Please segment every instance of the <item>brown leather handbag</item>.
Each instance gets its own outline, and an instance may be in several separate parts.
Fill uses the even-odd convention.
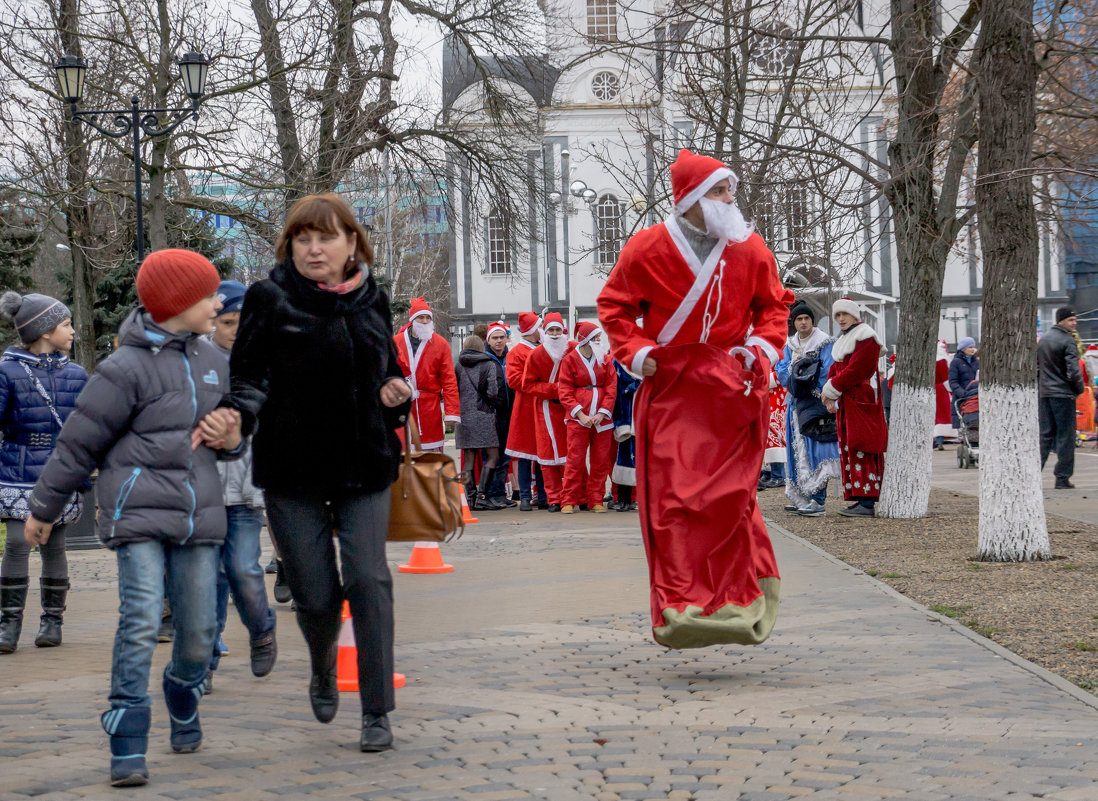
[[[404,430],[404,453],[397,480],[392,485],[389,529],[387,537],[388,541],[448,541],[461,536],[464,531],[461,497],[462,486],[453,459],[443,453],[423,452],[421,438],[410,414]]]

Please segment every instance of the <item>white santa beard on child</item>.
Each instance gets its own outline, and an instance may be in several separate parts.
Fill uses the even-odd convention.
[[[565,354],[567,350],[568,341],[563,335],[553,336],[548,334],[543,340],[543,344],[547,352],[554,362],[559,361]]]
[[[412,321],[412,328],[413,336],[420,340],[430,339],[434,333],[434,328],[433,319],[426,322]]]
[[[591,347],[593,354],[598,361],[602,361],[609,352],[609,347],[604,337],[600,337],[599,339],[589,343]]]
[[[747,222],[735,203],[728,203],[703,198],[699,201],[701,205],[707,233],[731,242],[743,242],[749,237],[753,230],[753,224]]]

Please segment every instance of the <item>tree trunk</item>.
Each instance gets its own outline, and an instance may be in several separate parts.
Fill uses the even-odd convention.
[[[977,41],[976,64],[979,97],[980,145],[975,196],[984,268],[984,293],[981,365],[981,462],[978,555],[989,561],[1023,561],[1048,559],[1051,555],[1042,495],[1037,424],[1036,339],[1038,272],[1038,239],[1031,174],[1037,75],[1032,24],[1034,0],[999,0],[993,13],[985,18]]]
[[[92,244],[90,230],[90,211],[86,195],[88,179],[88,154],[81,123],[65,122],[62,126],[65,138],[67,199],[65,203],[66,233],[72,259],[72,321],[75,331],[74,360],[90,372],[95,368],[96,339],[94,324],[95,286],[93,269],[86,255]],[[58,0],[58,26],[62,47],[65,52],[80,56],[81,50],[78,28],[79,16],[79,0]]]
[[[150,159],[145,166],[148,174],[148,195],[145,203],[150,252],[167,248],[166,199],[165,191],[167,155],[169,144],[168,135],[152,139]],[[166,0],[157,0],[159,36],[159,55],[153,86],[153,108],[168,108],[169,91],[172,81],[172,30]]]

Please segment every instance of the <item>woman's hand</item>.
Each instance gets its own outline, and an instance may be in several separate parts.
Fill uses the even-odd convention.
[[[379,393],[381,401],[386,407],[393,408],[402,404],[410,399],[412,393],[411,388],[404,379],[397,378],[393,378],[383,385]]]
[[[31,515],[25,522],[24,532],[24,536],[29,545],[43,545],[47,543],[52,530],[52,524],[41,521]]]
[[[656,373],[658,365],[655,359],[649,356],[650,357],[646,357],[642,365],[642,375],[646,377],[652,376]]]

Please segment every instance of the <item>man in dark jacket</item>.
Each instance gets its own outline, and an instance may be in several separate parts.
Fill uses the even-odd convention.
[[[509,350],[508,346],[509,330],[504,322],[494,322],[488,325],[486,354],[497,365],[496,380],[498,395],[502,402],[496,409],[496,419],[497,437],[499,441],[500,455],[488,491],[489,498],[497,507],[509,507],[517,505],[506,493],[505,486],[510,466],[510,456],[505,453],[515,395],[508,385],[506,379],[506,361]]]
[[[1074,489],[1070,479],[1073,475],[1076,429],[1076,415],[1075,398],[1084,391],[1084,383],[1079,363],[1079,352],[1073,336],[1077,323],[1075,310],[1065,306],[1056,310],[1056,323],[1039,340],[1037,352],[1041,464],[1043,468],[1050,452],[1054,446],[1058,457],[1054,471],[1056,489]]]

